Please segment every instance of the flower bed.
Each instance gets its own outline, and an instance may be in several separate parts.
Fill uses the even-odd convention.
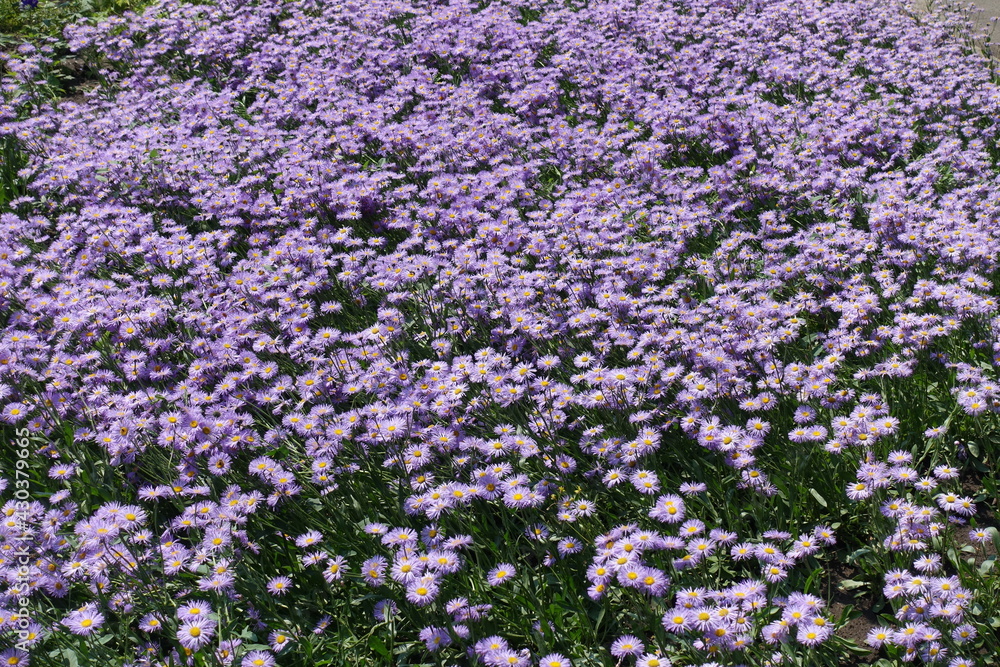
[[[0,412],[4,425],[0,622],[6,665],[64,665],[693,665],[984,664],[1000,651],[996,572],[1000,318],[997,313],[1000,95],[988,62],[962,42],[963,14],[946,9],[915,17],[899,2],[578,1],[165,2],[143,12],[66,28],[65,37],[99,84],[79,99],[51,98],[54,43],[6,55],[5,103],[0,108]]]

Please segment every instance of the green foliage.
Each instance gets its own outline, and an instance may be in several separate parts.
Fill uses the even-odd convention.
[[[0,210],[4,210],[8,203],[24,194],[24,187],[18,172],[27,165],[27,157],[20,144],[15,137],[8,135],[0,138]]]
[[[0,0],[0,49],[6,50],[21,43],[36,43],[47,38],[60,38],[65,26],[80,20],[97,20],[129,11],[139,11],[150,4],[149,0],[40,0],[36,8],[24,7],[19,0]]]

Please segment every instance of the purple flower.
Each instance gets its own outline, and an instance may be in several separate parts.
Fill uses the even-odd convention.
[[[196,620],[194,619],[207,618],[213,611],[211,605],[204,601],[198,600],[194,600],[179,607],[177,613],[178,618],[183,621]]]
[[[685,512],[685,507],[683,499],[675,495],[666,495],[658,497],[655,506],[649,512],[650,517],[666,523],[678,523],[684,520]]]
[[[140,621],[139,625],[140,629],[146,632],[155,632],[163,629],[163,622],[161,618],[155,614],[151,613],[144,616]]]
[[[419,634],[419,638],[424,641],[428,651],[435,652],[451,644],[451,638],[448,632],[443,628],[434,626],[430,626],[422,629]]]
[[[97,611],[96,605],[92,604],[87,604],[82,608],[72,612],[63,619],[62,623],[74,634],[86,636],[94,633],[105,623],[105,617]]]
[[[274,667],[276,663],[274,656],[271,652],[262,650],[252,650],[244,656],[241,663],[241,667]]]
[[[580,542],[572,538],[566,538],[559,541],[557,545],[557,550],[561,557],[580,552],[584,546]]]
[[[376,587],[384,584],[386,579],[385,575],[387,567],[387,560],[381,556],[375,556],[363,562],[361,569],[363,580],[371,586]]]
[[[271,647],[272,651],[276,653],[282,652],[290,646],[292,642],[292,637],[283,631],[277,630],[272,630],[268,637],[268,643]]]
[[[0,652],[0,665],[15,667],[27,667],[30,663],[30,657],[27,652],[20,648],[10,648]],[[31,6],[37,6],[37,0],[32,0],[35,4]]]
[[[438,582],[436,577],[428,575],[420,578],[407,586],[406,593],[407,600],[419,607],[425,606],[431,603],[437,596],[439,592]]]
[[[53,479],[62,479],[60,480],[68,479],[74,476],[77,468],[71,464],[56,464],[49,469],[48,476]]]
[[[292,581],[288,576],[278,576],[271,579],[266,586],[268,592],[274,596],[282,596],[288,593],[293,586]]]
[[[806,646],[813,647],[822,643],[832,635],[832,630],[829,626],[818,627],[811,624],[803,624],[798,627],[796,636],[796,640],[800,643]]]
[[[332,583],[341,579],[346,570],[345,559],[341,556],[335,556],[327,559],[326,564],[323,570],[323,574],[324,580],[328,583]]]
[[[188,620],[181,624],[177,631],[177,638],[181,645],[191,650],[196,651],[211,641],[214,635],[215,627],[215,623],[205,618],[197,618]]]
[[[538,664],[539,667],[572,667],[571,662],[561,654],[557,653],[550,653],[540,658]]]
[[[516,570],[514,566],[508,563],[500,563],[487,574],[487,582],[492,586],[497,586],[505,583],[516,577]]]
[[[610,651],[612,656],[618,658],[631,655],[636,656],[641,654],[644,650],[644,645],[637,637],[630,635],[625,635],[613,641]]]

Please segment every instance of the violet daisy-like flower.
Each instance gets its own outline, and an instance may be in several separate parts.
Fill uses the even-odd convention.
[[[569,660],[559,653],[551,653],[539,658],[538,667],[573,667]]]
[[[221,574],[211,574],[199,579],[198,584],[198,589],[202,591],[222,591],[232,589],[235,584],[235,576],[230,573],[226,572]]]
[[[17,424],[27,418],[30,410],[25,404],[15,402],[6,405],[0,413],[0,418],[10,424]]]
[[[140,620],[139,627],[142,630],[146,632],[153,632],[162,630],[164,626],[161,618],[155,614],[150,613],[146,615]]]
[[[380,556],[375,556],[365,561],[362,565],[362,575],[364,582],[374,587],[380,586],[385,583],[385,574],[388,563],[384,557]]]
[[[990,543],[996,530],[992,531],[988,528],[974,528],[969,531],[968,536],[970,541],[974,543],[984,545]]]
[[[626,476],[622,468],[613,468],[605,473],[602,479],[602,481],[607,488],[612,488],[629,478]]]
[[[395,528],[386,533],[382,538],[382,543],[388,546],[415,546],[419,538],[418,532],[410,529],[402,528]]]
[[[697,519],[691,519],[684,522],[680,527],[678,531],[679,535],[683,537],[691,537],[699,535],[705,530],[705,523]]]
[[[415,580],[424,573],[426,566],[425,558],[416,558],[399,554],[390,569],[390,577],[394,580],[401,583],[406,584]]]
[[[683,499],[679,496],[673,495],[665,495],[657,498],[656,504],[649,512],[649,517],[665,523],[678,523],[684,520],[685,514],[685,507]]]
[[[206,618],[213,611],[210,604],[201,600],[193,600],[178,607],[177,616],[182,621],[186,621],[201,618]]]
[[[329,626],[332,620],[332,615],[324,614],[316,624],[312,630],[313,634],[318,635],[322,635]]]
[[[934,477],[940,480],[945,480],[954,479],[958,477],[960,473],[959,470],[951,466],[945,465],[941,465],[934,468],[933,473]]]
[[[4,667],[28,667],[30,663],[30,657],[28,653],[20,648],[10,648],[0,652],[0,664]]]
[[[831,636],[832,630],[828,627],[817,627],[807,624],[799,626],[796,636],[796,640],[800,643],[806,646],[813,647],[819,645]]]
[[[278,576],[273,578],[267,583],[266,588],[271,595],[280,596],[287,594],[293,586],[292,581],[288,576]]]
[[[666,592],[670,583],[670,579],[657,568],[647,567],[643,573],[638,586],[642,591],[651,596],[656,597],[662,597]]]
[[[388,528],[385,524],[377,523],[368,523],[364,528],[364,532],[373,535],[382,535],[387,534]]]
[[[486,654],[484,658],[488,665],[498,667],[530,667],[530,660],[527,650],[519,651],[515,651],[507,649],[504,649]]]
[[[296,538],[295,543],[298,547],[303,548],[312,547],[322,541],[323,535],[318,531],[314,530],[310,530]]]
[[[63,624],[74,634],[85,636],[92,634],[98,630],[105,622],[105,618],[102,614],[98,612],[96,605],[91,603],[67,615],[63,620]]]
[[[769,624],[762,629],[762,634],[765,641],[769,644],[776,644],[784,640],[789,635],[789,625],[785,622],[780,620]]]
[[[323,570],[323,578],[328,583],[332,583],[341,579],[346,570],[345,559],[341,556],[336,556],[328,558]]]
[[[921,572],[928,573],[933,573],[939,571],[941,568],[941,556],[937,554],[926,554],[916,559],[913,564],[914,568]]]
[[[493,635],[485,638],[476,642],[473,647],[476,654],[483,655],[497,651],[509,649],[509,645],[506,640],[499,636]]]
[[[242,658],[241,667],[274,667],[276,663],[274,656],[271,652],[262,650],[251,650]]]
[[[212,640],[215,630],[215,623],[207,618],[196,618],[185,621],[178,629],[176,635],[179,642],[186,648],[195,651],[204,646]]]
[[[636,667],[671,667],[672,663],[667,658],[663,657],[658,653],[646,653],[639,657],[636,664]]]
[[[557,550],[561,557],[580,552],[584,546],[578,540],[571,538],[566,538],[559,541],[557,545]]]
[[[833,530],[827,526],[823,525],[818,525],[813,530],[813,537],[817,540],[828,546],[836,544],[836,538]]]
[[[433,549],[427,555],[427,563],[428,567],[443,574],[450,574],[459,571],[462,566],[462,559],[458,554],[452,551],[444,549]]]
[[[419,634],[419,638],[424,642],[428,651],[434,652],[450,645],[452,641],[450,636],[446,629],[434,626],[430,626],[422,629]]]
[[[847,490],[847,496],[849,499],[854,501],[861,500],[871,497],[873,492],[870,486],[864,482],[858,481],[848,485]]]
[[[492,586],[497,586],[505,583],[516,577],[516,569],[511,563],[500,563],[487,574],[487,582]]]
[[[284,631],[278,630],[273,630],[268,637],[268,643],[275,653],[279,653],[291,646],[292,640],[292,636]]]
[[[407,586],[406,593],[407,600],[416,605],[421,607],[431,603],[437,596],[439,592],[439,586],[436,578],[432,576],[425,576]]]
[[[74,476],[76,471],[76,466],[72,464],[59,463],[54,465],[49,469],[48,474],[49,478],[63,480],[68,479]]]
[[[242,639],[232,639],[228,640],[220,641],[218,648],[215,652],[215,656],[222,665],[227,665],[232,664],[235,659],[237,650],[242,644]]]
[[[662,621],[663,626],[668,632],[677,633],[682,633],[688,631],[692,626],[692,621],[690,611],[681,607],[677,607],[664,614]]]
[[[775,540],[786,540],[791,538],[791,533],[781,530],[767,530],[762,533],[762,537],[766,539]]]
[[[645,646],[637,637],[630,635],[625,635],[613,641],[610,651],[612,656],[618,658],[631,655],[635,656],[641,654],[644,650]]]
[[[878,648],[887,642],[892,641],[893,632],[890,628],[882,627],[877,627],[870,630],[867,635],[865,642],[867,645],[873,648]]]
[[[951,636],[953,640],[960,644],[965,643],[974,639],[978,636],[978,632],[974,625],[967,624],[963,624],[954,628],[951,633]]]

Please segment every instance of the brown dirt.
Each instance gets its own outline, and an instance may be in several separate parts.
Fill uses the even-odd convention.
[[[835,631],[837,637],[853,642],[862,648],[868,648],[865,641],[870,630],[879,626],[878,616],[872,611],[875,593],[871,585],[853,590],[845,590],[840,587],[841,582],[847,580],[856,580],[863,575],[856,569],[844,563],[837,563],[828,574],[828,585],[834,594],[830,608],[830,612],[833,618],[839,618],[849,606],[853,607],[853,613],[861,613]],[[858,667],[872,664],[879,656],[877,651],[871,650],[865,654],[851,656],[841,663],[843,667]]]

